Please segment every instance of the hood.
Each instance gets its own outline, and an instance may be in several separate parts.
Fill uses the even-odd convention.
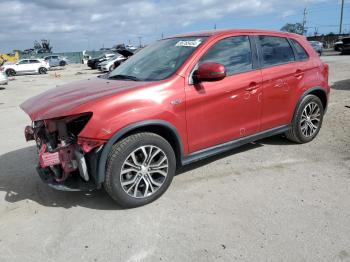
[[[112,80],[101,78],[94,78],[94,79],[75,82],[54,88],[27,100],[19,106],[31,117],[32,121],[34,121],[59,117],[80,113],[85,113],[83,112],[78,112],[78,107],[84,104],[95,101],[103,97],[114,95],[132,88],[143,86],[151,83],[148,82]]]

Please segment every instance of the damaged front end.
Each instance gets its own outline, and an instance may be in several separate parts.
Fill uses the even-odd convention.
[[[79,134],[86,125],[92,116],[92,112],[73,116],[44,120],[34,121],[32,125],[25,128],[25,137],[27,141],[34,140],[36,141],[39,157],[39,162],[37,170],[42,180],[50,186],[56,189],[69,191],[92,190],[100,186],[96,184],[97,165],[101,150],[105,141],[79,137]]]

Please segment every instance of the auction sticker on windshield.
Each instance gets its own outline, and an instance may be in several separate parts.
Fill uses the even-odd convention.
[[[197,47],[202,43],[202,39],[197,39],[193,41],[184,41],[182,40],[177,42],[175,46],[193,47]]]

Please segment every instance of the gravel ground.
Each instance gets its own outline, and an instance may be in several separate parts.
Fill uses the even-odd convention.
[[[324,60],[330,64],[330,81],[332,85],[332,96],[324,124],[317,138],[309,144],[295,145],[280,137],[265,139],[190,166],[175,178],[167,193],[154,203],[137,209],[120,210],[102,190],[90,193],[54,191],[42,183],[35,173],[36,154],[34,144],[24,142],[23,129],[30,122],[28,116],[17,106],[27,98],[55,86],[78,79],[84,79],[96,76],[96,72],[79,65],[71,65],[64,70],[53,71],[46,75],[22,76],[15,77],[0,93],[0,261],[181,261],[350,261],[350,80],[350,56],[324,56]]]

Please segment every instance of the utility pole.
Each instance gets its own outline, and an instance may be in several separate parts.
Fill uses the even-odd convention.
[[[339,35],[343,34],[342,33],[342,28],[343,18],[344,4],[344,0],[342,0],[341,7],[340,23],[339,28]]]
[[[305,6],[303,14],[302,30],[302,35],[304,35],[305,30],[306,20],[307,10]]]
[[[139,47],[141,48],[142,47],[141,43],[142,37],[140,36],[138,37],[139,41]]]
[[[164,39],[164,35],[162,31],[161,38],[162,39]]]
[[[214,30],[216,30],[217,29],[216,22],[214,25]]]

